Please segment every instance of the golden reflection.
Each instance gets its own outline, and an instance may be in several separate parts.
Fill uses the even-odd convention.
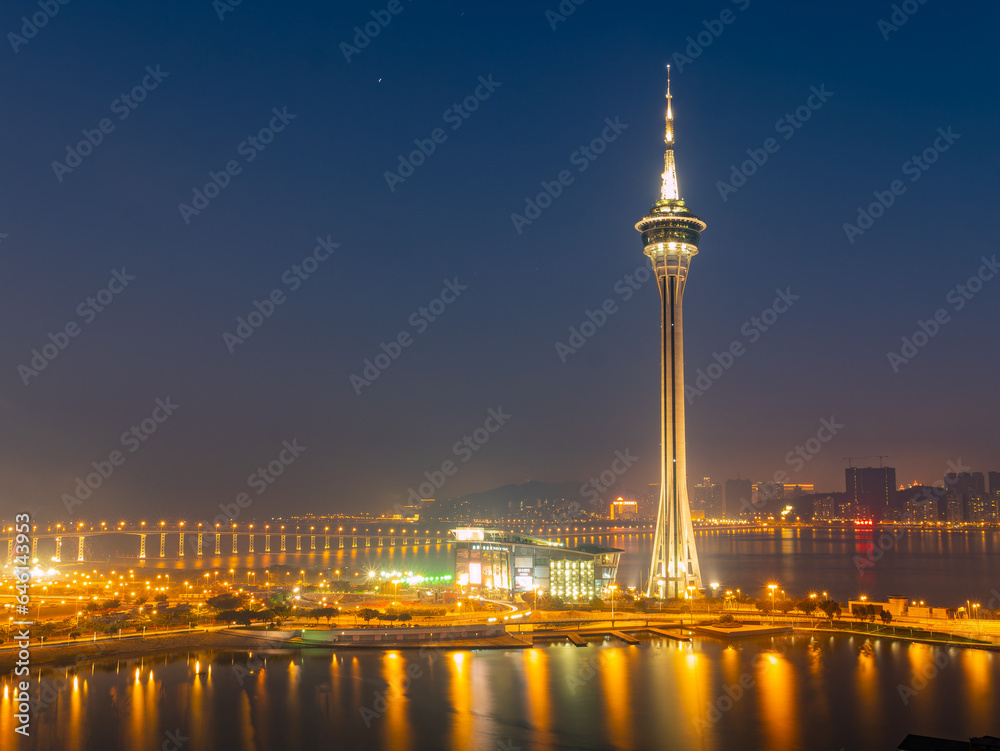
[[[451,674],[450,687],[450,698],[453,714],[452,730],[453,738],[452,747],[458,749],[472,748],[471,685],[470,667],[467,663],[466,654],[461,652],[455,652],[450,663]]]
[[[601,679],[605,708],[606,729],[609,741],[613,747],[624,749],[634,748],[635,742],[629,691],[628,660],[630,648],[608,647],[600,651],[599,665],[597,669]]]
[[[210,689],[208,685],[208,673],[202,675],[199,670],[193,677],[190,690],[188,707],[191,714],[191,735],[196,744],[202,745],[205,739],[213,738],[212,715],[203,711],[207,702],[206,694]]]
[[[727,645],[723,650],[721,654],[721,664],[723,680],[725,685],[732,686],[738,685],[743,671],[741,666],[740,651],[731,645]]]
[[[817,678],[821,677],[823,669],[823,650],[819,642],[814,639],[810,639],[807,651],[809,663],[810,672],[813,678]]]
[[[143,686],[141,668],[136,668],[134,680],[127,687],[124,692],[124,706],[119,707],[119,712],[127,714],[129,722],[129,733],[132,747],[155,747],[155,730],[158,724],[158,703],[156,699],[156,685],[151,675]]]
[[[923,691],[931,680],[937,675],[941,667],[948,664],[950,657],[947,651],[927,644],[911,643],[907,651],[907,657],[910,667],[910,680],[904,683],[905,687],[909,689],[908,702],[919,702]]]
[[[408,717],[409,698],[408,693],[409,680],[406,671],[406,660],[400,659],[398,653],[388,653],[382,661],[384,681],[388,684],[384,696],[385,707],[384,720],[389,747],[396,751],[405,751],[411,747],[412,733]]]
[[[289,663],[288,676],[288,697],[286,705],[289,709],[292,715],[288,718],[289,723],[294,725],[297,732],[299,725],[299,709],[300,705],[299,688],[302,669],[292,659]]]
[[[239,722],[241,739],[240,748],[249,751],[256,751],[257,747],[251,702],[247,692],[241,691],[239,694]]]
[[[755,680],[758,687],[761,715],[766,742],[762,746],[776,751],[796,748],[798,731],[797,724],[797,713],[796,681],[793,668],[784,653],[770,652],[763,659],[757,660]]]
[[[541,749],[550,749],[550,737],[552,717],[549,670],[549,657],[547,652],[536,648],[523,651],[526,689],[527,711],[530,724],[538,731],[539,737],[535,747]]]
[[[965,692],[964,702],[968,710],[968,716],[981,723],[987,725],[996,718],[996,706],[992,696],[993,686],[991,670],[995,658],[991,653],[976,649],[966,649],[961,652],[959,666],[962,676],[961,684]]]
[[[874,656],[874,652],[871,641],[867,639],[857,648],[857,657],[855,673],[855,694],[857,698],[857,711],[865,716],[865,722],[877,727],[882,712],[878,671]]]
[[[663,682],[653,688],[654,695],[666,705],[672,705],[674,709],[661,715],[662,721],[667,724],[664,730],[681,748],[703,748],[703,740],[698,731],[706,720],[708,706],[714,697],[709,676],[709,661],[693,651],[692,645],[665,642],[657,661],[666,660],[672,663],[674,680],[672,685],[668,680],[666,670],[657,670],[655,674],[663,676]],[[691,721],[678,724],[671,722],[673,716],[688,717]]]
[[[5,683],[3,691],[2,701],[0,701],[0,737],[7,738],[13,737],[14,733],[14,725],[13,714],[16,713],[12,705],[10,688],[9,684]]]
[[[331,701],[331,708],[339,707],[339,701],[341,693],[340,688],[340,666],[338,658],[334,655],[331,659],[330,671]]]
[[[73,751],[83,748],[83,739],[86,734],[83,730],[83,698],[80,691],[78,676],[73,675],[72,688],[69,698],[70,708],[69,726],[71,730],[63,740],[62,750]]]

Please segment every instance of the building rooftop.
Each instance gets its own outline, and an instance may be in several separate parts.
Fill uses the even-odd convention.
[[[581,544],[572,549],[575,550],[591,554],[617,553],[621,553],[625,550],[616,548],[587,544]]]

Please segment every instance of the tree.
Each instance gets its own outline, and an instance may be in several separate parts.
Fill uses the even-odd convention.
[[[817,604],[814,598],[806,598],[801,600],[797,604],[797,608],[802,612],[810,617],[817,608]]]
[[[373,619],[379,617],[380,613],[378,610],[370,608],[362,608],[358,614],[366,623],[366,625]]]
[[[853,609],[855,617],[863,621],[874,622],[876,614],[880,612],[880,608],[877,608],[873,605],[864,604],[856,606]]]
[[[397,620],[401,622],[407,622],[412,620],[412,615],[409,613],[402,613],[397,616]]]
[[[227,622],[234,622],[238,621],[238,610],[234,609],[228,609],[217,612],[217,619]]]
[[[154,597],[154,601],[158,603],[166,603],[170,597],[165,593],[159,593]]]
[[[842,611],[839,603],[831,600],[825,600],[818,604],[819,609],[826,614],[829,619],[833,619],[840,616]]]
[[[784,599],[779,601],[776,606],[779,611],[786,615],[793,609],[795,608],[795,601],[788,599]]]
[[[646,613],[648,610],[648,600],[645,598],[640,598],[635,601],[635,611],[638,613]]]
[[[770,612],[772,608],[772,604],[770,598],[763,598],[754,600],[754,604],[756,609],[766,614]]]
[[[339,609],[330,607],[324,607],[314,608],[308,611],[308,617],[314,619],[318,622],[319,618],[325,618],[329,625],[330,620],[339,613]]]
[[[207,601],[207,605],[212,608],[221,611],[239,608],[243,602],[243,598],[235,594],[225,593],[211,597]],[[165,597],[165,595],[157,595],[157,601],[160,601],[160,597]]]
[[[109,599],[99,602],[92,602],[87,604],[87,609],[93,611],[99,611],[116,609],[121,606],[121,599]]]
[[[883,610],[880,615],[882,621],[884,625],[889,625],[892,620],[892,615],[887,610]]]

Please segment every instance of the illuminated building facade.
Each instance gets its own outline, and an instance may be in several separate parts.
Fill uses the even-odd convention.
[[[455,539],[455,581],[469,593],[514,599],[517,595],[535,590],[568,602],[584,601],[605,596],[616,575],[622,549],[585,545],[572,549],[545,539],[480,528],[461,528],[450,531]]]
[[[691,212],[680,197],[674,158],[674,130],[668,66],[666,104],[664,168],[660,196],[651,209],[634,227],[641,233],[645,256],[649,257],[656,276],[661,299],[661,483],[647,596],[676,597],[684,596],[690,586],[702,589],[700,566],[695,543],[687,490],[682,302],[690,260],[697,254],[700,235],[707,225]]]
[[[982,517],[987,514],[985,475],[981,472],[961,472],[959,473],[947,473],[944,482],[944,486],[947,490],[947,502],[946,521],[953,523],[971,522],[976,523],[987,521]]]
[[[638,514],[638,505],[636,501],[630,501],[624,500],[621,496],[611,503],[610,514],[611,520],[631,520],[637,518]]]
[[[798,484],[784,484],[783,489],[783,499],[792,499],[807,495],[811,495],[815,493],[815,488],[814,484],[808,483],[802,483]]]

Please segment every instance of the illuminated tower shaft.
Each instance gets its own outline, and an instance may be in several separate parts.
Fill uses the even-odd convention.
[[[660,200],[656,201],[648,215],[636,223],[636,229],[641,232],[645,255],[650,258],[657,280],[661,298],[661,483],[657,524],[655,532],[647,596],[683,597],[691,586],[701,590],[702,585],[699,561],[695,543],[687,490],[682,302],[691,258],[697,254],[700,235],[707,225],[689,210],[679,196],[673,149],[674,145],[673,119],[668,67],[668,78],[665,140],[666,147]]]

